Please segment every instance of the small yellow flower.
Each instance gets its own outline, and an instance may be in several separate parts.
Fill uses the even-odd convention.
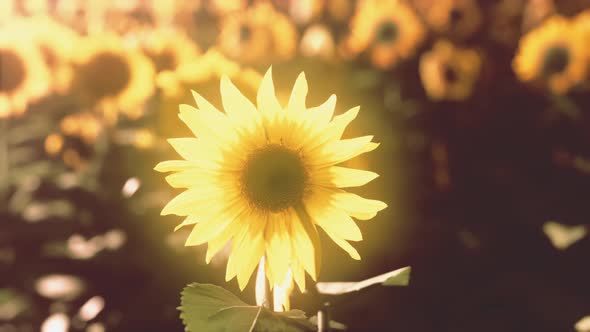
[[[30,37],[27,33],[9,28],[0,31],[0,118],[8,117],[14,115],[19,115],[25,112],[29,103],[47,94],[49,87],[49,71],[43,60],[43,56]]]
[[[96,107],[104,113],[109,122],[115,121],[119,112],[131,118],[137,118],[143,114],[143,103],[152,95],[154,88],[154,69],[152,63],[138,49],[127,47],[117,36],[109,34],[99,34],[82,39],[76,47],[76,51],[74,55],[75,67],[75,74],[73,85],[75,96],[79,98],[82,103]]]
[[[518,50],[513,62],[513,67],[520,80],[525,81],[541,82],[549,87],[553,92],[561,94],[582,82],[586,77],[588,66],[588,53],[581,33],[575,29],[570,21],[560,16],[554,16],[546,21],[540,26],[531,31],[521,38]]]
[[[410,7],[398,1],[366,0],[359,8],[351,22],[351,32],[344,44],[345,51],[353,55],[368,51],[372,62],[376,67],[383,69],[391,68],[400,61],[412,57],[425,38],[425,30],[418,17]]]
[[[297,45],[297,30],[287,17],[273,8],[271,4],[261,2],[243,12],[237,12],[227,16],[223,21],[218,41],[220,50],[229,57],[248,64],[274,62],[289,59],[294,56]]]
[[[457,48],[447,40],[441,40],[436,43],[431,51],[425,53],[421,56],[420,63],[420,76],[425,89],[429,97],[436,100],[442,99],[453,100],[462,100],[470,96],[477,80],[479,76],[481,65],[481,59],[478,53],[474,50]]]
[[[461,39],[470,37],[480,26],[482,22],[482,14],[476,0],[437,0],[435,1],[429,1],[429,6],[425,8],[424,14],[426,22],[432,30],[438,33],[443,34],[451,38],[454,37]]]
[[[162,215],[173,214],[186,217],[179,226],[194,225],[186,242],[188,246],[208,243],[206,258],[207,263],[230,239],[233,247],[226,268],[226,281],[237,276],[239,287],[244,289],[262,256],[266,257],[266,272],[271,285],[282,284],[291,269],[295,281],[301,290],[305,289],[305,271],[316,280],[319,270],[320,243],[316,227],[320,227],[355,260],[361,257],[348,241],[362,241],[362,235],[353,218],[365,221],[372,218],[387,205],[381,201],[366,199],[340,188],[361,186],[378,177],[376,173],[336,165],[364,153],[374,150],[379,144],[372,142],[372,135],[342,140],[342,134],[348,125],[358,114],[359,106],[333,118],[336,99],[333,95],[322,105],[308,109],[305,104],[308,87],[303,72],[297,79],[286,107],[281,106],[275,96],[271,69],[264,77],[258,92],[256,106],[243,96],[225,75],[221,78],[222,113],[198,94],[194,93],[198,109],[181,104],[179,117],[198,138],[177,138],[168,140],[183,159],[162,162],[154,168],[159,172],[175,172],[165,178],[172,187],[188,189],[168,203],[162,210]]]
[[[20,29],[29,34],[36,45],[40,50],[44,60],[51,74],[51,88],[55,93],[64,94],[69,90],[73,73],[71,65],[71,56],[80,36],[70,28],[56,21],[49,16],[39,15],[30,17],[17,19],[10,22],[11,28]]]
[[[145,54],[151,59],[157,73],[156,80],[156,86],[163,91],[164,96],[168,97],[175,96],[182,93],[180,90],[180,82],[178,82],[178,70],[182,65],[196,60],[200,52],[194,41],[189,38],[184,32],[170,28],[155,28],[141,33],[142,48]]]

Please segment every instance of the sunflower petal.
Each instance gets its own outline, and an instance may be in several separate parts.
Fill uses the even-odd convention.
[[[324,103],[318,106],[310,108],[306,111],[309,113],[313,123],[315,125],[322,128],[328,125],[333,116],[335,109],[337,99],[336,95],[332,94]]]
[[[219,211],[209,218],[203,218],[202,222],[197,223],[186,240],[185,246],[193,246],[202,244],[220,235],[234,220],[238,216],[244,211],[244,206],[238,205],[231,207],[226,207],[223,211]]]
[[[301,292],[304,292],[306,288],[305,271],[303,267],[299,261],[295,258],[294,258],[291,263],[291,267],[293,275],[293,277]]]
[[[199,166],[190,161],[182,160],[171,160],[167,161],[164,161],[157,164],[153,169],[159,172],[171,172],[187,170],[194,169],[198,167]]]
[[[368,199],[362,197],[352,193],[341,191],[342,192],[337,192],[332,195],[332,204],[337,207],[345,211],[351,216],[360,220],[368,220],[372,218],[380,211],[386,208],[387,204],[381,201]]]
[[[337,166],[331,166],[319,170],[312,175],[312,183],[323,186],[330,187],[344,188],[347,187],[357,187],[365,185],[379,176],[378,174],[370,171],[356,169]]]
[[[177,225],[174,229],[175,232],[179,229],[185,226],[197,224],[198,220],[196,216],[187,216],[183,221],[181,224]]]
[[[196,138],[172,138],[167,140],[170,145],[175,149],[180,156],[187,160],[192,161],[203,167],[210,167],[217,166],[222,157],[221,153],[218,148],[210,144],[205,143]]]
[[[210,240],[208,244],[206,255],[206,263],[209,264],[214,256],[226,245],[238,230],[242,225],[238,217],[231,222],[218,236]]]
[[[291,243],[293,247],[293,252],[295,252],[299,260],[305,269],[311,275],[313,280],[316,280],[319,273],[321,254],[321,246],[316,228],[304,207],[302,206],[295,208],[292,212],[290,227]]]
[[[360,260],[361,258],[357,250],[345,240],[337,237],[331,237],[332,240],[339,246],[347,252],[350,256],[352,258],[356,260]]]
[[[360,105],[349,110],[343,114],[337,116],[333,119],[325,133],[326,139],[330,141],[335,140],[340,140],[346,128],[357,116],[360,109]]]
[[[232,120],[236,123],[246,127],[250,132],[254,132],[257,128],[259,121],[258,117],[259,115],[256,108],[252,102],[242,94],[226,75],[223,75],[221,79],[221,91],[222,103],[225,111]]]
[[[285,217],[279,214],[270,218],[266,225],[265,234],[267,265],[274,279],[269,279],[272,283],[282,279],[286,275],[289,268],[289,257],[291,257],[291,246],[289,240],[289,236],[287,224],[291,221],[289,220],[285,220]]]
[[[223,113],[205,108],[198,110],[189,105],[181,104],[179,107],[180,112],[179,117],[198,138],[205,139],[214,144],[223,145],[235,141],[237,137],[232,125]]]
[[[265,244],[264,242],[263,231],[265,224],[264,220],[250,220],[248,230],[248,234],[243,239],[236,249],[244,253],[241,259],[237,263],[236,268],[238,283],[240,290],[244,289],[248,283],[254,270],[258,264],[261,258],[264,254]]]
[[[292,114],[302,112],[306,110],[305,102],[308,91],[308,87],[304,72],[301,72],[297,78],[292,91],[288,104],[287,108],[288,112]]]
[[[312,196],[305,202],[306,208],[310,216],[316,224],[326,231],[330,237],[337,237],[348,240],[357,241],[362,240],[362,234],[357,225],[348,214],[341,209],[331,204],[333,194],[327,190],[322,190],[318,188]]]
[[[341,140],[324,145],[321,150],[313,154],[313,156],[310,161],[311,164],[317,167],[323,167],[340,163],[353,158],[363,153],[370,151],[367,146],[371,143],[373,136],[364,136],[355,138]]]

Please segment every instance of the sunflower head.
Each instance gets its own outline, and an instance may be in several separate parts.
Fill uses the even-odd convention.
[[[328,236],[355,259],[361,258],[348,241],[360,241],[362,236],[354,218],[361,220],[370,219],[387,206],[383,202],[362,198],[341,188],[362,186],[378,176],[373,172],[336,166],[340,163],[375,149],[379,145],[372,142],[372,135],[342,140],[342,133],[359,112],[358,106],[338,116],[333,116],[336,98],[332,95],[323,105],[307,108],[305,101],[308,89],[305,77],[302,73],[296,81],[287,105],[281,105],[276,98],[270,69],[264,77],[257,94],[257,107],[244,96],[225,75],[221,79],[222,112],[198,94],[193,93],[198,108],[181,104],[179,117],[198,138],[172,138],[168,141],[183,159],[164,161],[156,166],[157,171],[174,173],[165,178],[171,186],[187,189],[167,204],[162,211],[162,215],[173,214],[186,217],[179,227],[189,225],[193,227],[185,245],[196,245],[208,243],[207,262],[230,240],[232,249],[227,265],[226,280],[237,277],[240,288],[244,288],[262,256],[266,258],[265,270],[271,285],[281,284],[292,275],[301,290],[305,289],[305,272],[316,278],[319,271],[320,246],[317,227],[322,228]]]
[[[563,93],[582,82],[586,77],[588,62],[588,55],[583,42],[583,35],[576,29],[572,23],[563,17],[555,16],[522,37],[517,53],[513,61],[513,67],[518,77],[523,81],[538,82],[549,87],[555,93]]]
[[[295,27],[286,16],[276,10],[268,3],[260,3],[242,12],[236,12],[228,16],[223,20],[218,42],[221,51],[231,58],[247,63],[265,63],[274,61],[291,59],[296,51],[297,32]]]
[[[429,97],[436,100],[440,99],[457,100],[462,100],[470,96],[479,75],[481,66],[481,59],[479,55],[475,50],[458,48],[454,46],[449,41],[441,40],[436,43],[431,51],[424,53],[420,59],[420,76],[424,87]]]
[[[344,44],[344,50],[354,55],[364,51],[368,52],[372,62],[377,67],[383,69],[390,68],[399,62],[412,56],[425,38],[425,31],[419,19],[412,9],[403,3],[395,1],[386,1],[370,0],[362,3],[359,7],[351,22],[350,28],[351,32]]]
[[[22,114],[26,109],[28,104],[45,95],[49,89],[49,72],[39,48],[35,47],[30,35],[18,31],[8,27],[5,31],[0,32],[0,118],[5,117]]]
[[[426,1],[429,5],[424,7],[423,13],[426,21],[430,28],[437,33],[446,35],[450,38],[464,39],[470,37],[480,27],[482,20],[482,14],[476,0],[438,0],[434,1]]]
[[[106,34],[87,37],[80,42],[74,55],[75,67],[75,73],[73,85],[75,90],[75,95],[85,105],[95,107],[104,112],[109,121],[116,119],[118,111],[132,118],[136,118],[142,114],[142,104],[152,95],[154,87],[152,83],[154,74],[153,64],[137,49],[125,46],[120,39],[113,35]]]
[[[163,93],[167,97],[172,97],[181,93],[179,88],[180,84],[178,76],[178,69],[187,63],[194,61],[198,56],[200,52],[195,42],[191,40],[189,36],[182,32],[175,29],[163,28],[151,29],[141,34],[142,49],[147,56],[151,59],[156,71],[156,85]]]

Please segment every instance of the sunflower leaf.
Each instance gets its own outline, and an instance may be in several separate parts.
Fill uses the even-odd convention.
[[[345,294],[360,290],[376,284],[381,284],[385,286],[407,286],[409,283],[411,267],[406,267],[399,269],[382,274],[368,279],[357,282],[318,282],[316,285],[318,291],[323,294],[336,295]]]
[[[316,331],[315,326],[308,321],[303,311],[296,310],[280,313],[275,313],[261,307],[248,305],[230,292],[216,285],[193,283],[183,289],[181,297],[180,316],[188,331],[197,332],[226,332],[230,331],[267,332],[277,332],[281,331],[294,332],[301,332]]]

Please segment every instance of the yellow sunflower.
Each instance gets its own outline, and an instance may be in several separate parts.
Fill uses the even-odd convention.
[[[151,59],[157,73],[156,80],[156,86],[168,97],[180,94],[180,84],[177,71],[184,64],[194,61],[198,56],[200,52],[195,42],[183,32],[175,29],[167,28],[157,28],[155,29],[146,31],[142,36],[142,47],[146,55]]]
[[[62,94],[69,90],[73,73],[71,65],[71,55],[77,42],[79,35],[70,28],[56,21],[49,16],[43,15],[38,15],[14,20],[10,23],[12,28],[19,29],[28,33],[34,42],[39,48],[51,75],[51,87],[54,92]]]
[[[438,33],[446,35],[450,37],[465,38],[470,37],[480,26],[482,22],[482,14],[476,0],[435,0],[433,1],[427,1],[429,4],[424,13],[425,20],[432,30]]]
[[[540,82],[548,86],[553,92],[561,94],[585,80],[588,67],[588,54],[582,35],[568,19],[558,16],[554,16],[546,21],[540,26],[531,31],[521,38],[516,56],[513,60],[513,67],[518,77],[523,81],[533,81]]]
[[[27,34],[17,30],[8,28],[0,32],[0,118],[22,114],[26,109],[29,103],[43,96],[48,92],[49,86],[49,73],[44,61],[41,53]]]
[[[383,69],[390,68],[402,60],[412,56],[425,38],[425,30],[418,17],[410,7],[398,1],[389,1],[369,0],[361,3],[357,12],[352,19],[350,28],[351,32],[344,44],[344,51],[354,55],[368,50],[372,63],[377,67]]]
[[[457,48],[448,41],[442,40],[436,43],[431,51],[425,53],[421,56],[419,70],[421,79],[424,87],[429,97],[436,100],[440,99],[457,100],[462,100],[470,96],[477,80],[479,76],[481,65],[481,59],[476,50]]]
[[[244,63],[266,63],[287,60],[294,56],[297,45],[298,34],[296,28],[286,16],[275,10],[270,3],[261,2],[246,10],[229,15],[223,20],[218,42],[221,51],[229,57]]]
[[[115,120],[119,111],[131,118],[137,118],[143,114],[143,104],[153,93],[154,68],[148,58],[135,48],[127,47],[119,37],[109,34],[101,34],[87,37],[81,40],[78,44],[74,55],[75,71],[73,86],[75,90],[75,96],[79,98],[82,103],[93,106],[104,113],[109,122]]]
[[[361,186],[379,176],[373,172],[336,166],[340,163],[375,149],[379,145],[372,142],[372,135],[342,140],[344,129],[358,114],[359,106],[333,118],[336,99],[333,95],[321,106],[307,108],[305,103],[308,87],[303,72],[297,79],[287,106],[283,108],[276,99],[271,70],[267,71],[258,91],[256,108],[224,75],[221,80],[222,103],[225,113],[221,112],[198,94],[194,93],[198,109],[181,104],[179,117],[198,138],[176,138],[168,141],[185,160],[164,161],[154,168],[161,172],[176,172],[165,178],[172,187],[188,189],[168,203],[162,210],[162,215],[173,214],[186,217],[179,226],[194,225],[186,242],[188,246],[208,243],[206,258],[207,263],[230,239],[233,247],[226,268],[226,281],[236,277],[240,288],[244,289],[262,256],[266,258],[266,273],[271,285],[281,284],[287,278],[289,269],[300,289],[305,290],[305,270],[315,280],[318,274],[320,245],[316,226],[320,227],[355,260],[361,257],[348,241],[362,241],[362,235],[353,218],[364,220],[370,219],[387,206],[381,201],[366,199],[340,188]]]

